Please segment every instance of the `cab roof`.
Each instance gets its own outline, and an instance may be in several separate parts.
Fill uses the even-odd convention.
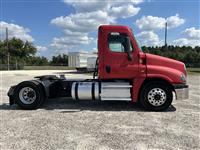
[[[109,29],[107,30],[112,29],[123,29],[130,30],[132,29],[127,26],[119,25],[102,25],[98,27],[100,28],[98,29],[102,28],[100,29]]]

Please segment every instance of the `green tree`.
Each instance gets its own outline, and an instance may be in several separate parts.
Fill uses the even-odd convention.
[[[35,56],[32,56],[28,57],[28,58],[26,62],[26,65],[41,66],[45,66],[49,65],[49,62],[47,58],[42,56],[43,57]]]
[[[1,61],[0,62],[1,64],[5,64],[6,63],[6,59],[7,53],[5,47],[5,43],[2,41],[0,41],[0,57]]]
[[[36,54],[37,50],[32,43],[31,43],[27,41],[25,42],[20,39],[13,38],[8,40],[8,47],[10,55],[10,62],[11,64],[15,64],[16,60],[19,63],[26,63],[27,59],[31,56],[34,56]],[[7,61],[7,54],[8,52],[6,47],[7,43],[5,40],[0,42],[0,55],[2,59],[2,63],[6,63]]]
[[[12,38],[13,39],[9,40],[9,51],[11,56],[13,56],[13,59],[23,62],[26,62],[27,60],[27,58],[31,57],[29,56],[34,56],[36,54],[37,50],[33,45],[33,44],[27,41],[25,42],[20,39]],[[12,60],[12,57],[11,58]]]
[[[68,55],[64,54],[63,55],[53,56],[51,62],[50,63],[51,65],[55,65],[68,66]]]
[[[186,63],[187,66],[198,67],[200,67],[200,47],[198,46],[194,47],[188,46],[178,46],[168,45],[167,49],[165,46],[159,47],[149,47],[143,46],[142,48],[144,52],[148,52],[149,53],[163,56],[174,59],[181,61]]]

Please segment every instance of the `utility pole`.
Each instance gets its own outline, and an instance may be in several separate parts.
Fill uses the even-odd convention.
[[[8,38],[8,28],[6,28],[6,43],[7,57],[7,70],[10,70],[10,55],[9,51]]]
[[[167,21],[165,24],[165,46],[167,49]]]
[[[15,69],[18,70],[18,62],[16,58],[15,65]]]

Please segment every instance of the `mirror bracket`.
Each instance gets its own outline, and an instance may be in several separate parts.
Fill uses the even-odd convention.
[[[126,42],[125,43],[126,47],[125,45],[125,50],[127,54],[128,61],[132,61],[132,58],[130,48],[131,44],[130,39],[129,37],[126,37]]]

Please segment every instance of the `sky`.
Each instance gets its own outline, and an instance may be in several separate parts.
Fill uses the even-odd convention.
[[[32,42],[38,49],[37,55],[50,58],[54,55],[71,52],[80,51],[87,51],[91,52],[97,50],[97,34],[98,26],[104,24],[126,25],[132,28],[134,35],[141,45],[150,46],[160,46],[164,45],[164,34],[165,22],[168,22],[168,37],[167,41],[170,45],[200,46],[200,0],[119,0],[0,0],[0,36],[1,40],[5,40],[5,29],[7,26],[9,33],[9,38],[15,37],[27,41]]]

